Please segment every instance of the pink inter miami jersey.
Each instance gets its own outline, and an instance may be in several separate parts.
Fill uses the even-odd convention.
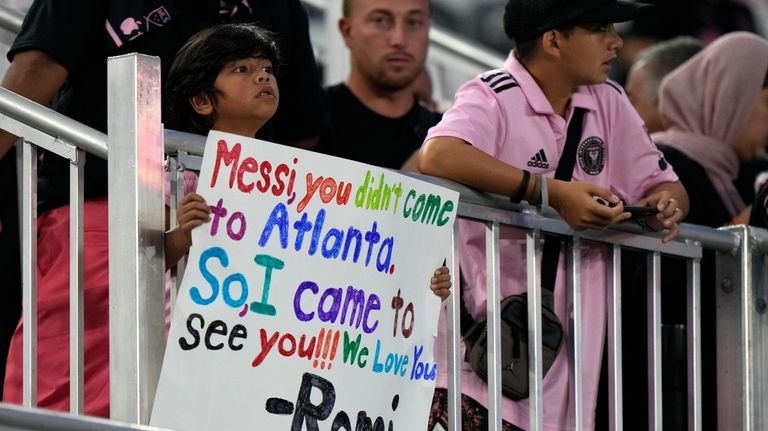
[[[511,53],[503,68],[484,73],[463,85],[456,94],[454,106],[445,113],[441,122],[429,131],[427,139],[442,136],[456,137],[515,167],[553,177],[566,139],[568,121],[575,106],[586,109],[582,134],[577,152],[573,180],[593,183],[609,189],[629,204],[636,202],[651,188],[661,183],[677,181],[677,177],[648,136],[639,117],[618,85],[610,81],[599,85],[580,87],[572,97],[565,119],[555,114],[549,102],[530,74]],[[584,248],[581,261],[584,348],[583,367],[585,427],[592,428],[603,343],[606,315],[606,249],[594,246]],[[484,320],[486,299],[485,242],[483,224],[460,220],[461,266],[469,287],[463,294],[468,311],[477,319]],[[547,430],[573,429],[574,424],[573,402],[569,399],[568,357],[566,344],[544,380],[544,423]],[[525,240],[522,232],[505,228],[501,234],[501,297],[526,291]],[[464,364],[462,375],[462,392],[487,406],[487,386]],[[558,270],[555,292],[555,310],[568,334],[571,330],[567,318],[566,275],[562,265]],[[504,419],[519,426],[528,427],[528,401],[513,402],[505,398],[502,405]],[[439,366],[438,386],[446,386],[445,335],[444,325],[440,325],[435,353]]]

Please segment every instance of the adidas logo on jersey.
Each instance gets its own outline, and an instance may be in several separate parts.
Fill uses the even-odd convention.
[[[527,162],[527,166],[535,168],[549,169],[549,165],[544,151],[545,150],[541,149]]]
[[[518,86],[518,84],[514,78],[505,69],[495,69],[485,73],[480,76],[480,80],[485,83],[497,94],[508,89],[513,88]]]

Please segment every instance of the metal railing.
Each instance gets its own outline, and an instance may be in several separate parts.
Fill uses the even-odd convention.
[[[20,158],[22,195],[20,224],[22,236],[22,257],[24,348],[24,384],[23,395],[24,405],[28,407],[35,406],[37,397],[36,374],[37,357],[36,352],[36,309],[37,209],[37,147],[43,147],[53,155],[69,159],[70,165],[70,328],[77,328],[70,340],[70,392],[75,395],[70,398],[71,412],[81,413],[83,405],[82,389],[83,385],[83,349],[82,344],[83,322],[83,272],[82,255],[84,178],[83,171],[86,150],[102,157],[107,155],[106,136],[101,133],[6,90],[0,87],[0,127],[20,137],[20,148],[16,155]]]
[[[34,302],[35,268],[35,144],[72,161],[72,257],[81,256],[82,158],[84,148],[101,156],[109,148],[110,194],[121,199],[110,199],[110,377],[112,418],[132,423],[147,423],[162,358],[163,334],[162,297],[162,210],[163,136],[169,152],[200,153],[201,138],[162,130],[159,113],[159,60],[138,54],[109,59],[109,132],[106,136],[0,89],[0,127],[24,137],[24,224],[25,354],[25,405],[34,406],[35,370]],[[648,235],[631,226],[602,231],[573,231],[561,220],[544,217],[527,209],[445,180],[423,177],[428,181],[460,191],[459,217],[485,223],[486,231],[491,348],[498,353],[499,339],[500,228],[507,225],[526,232],[529,297],[529,324],[534,340],[542,338],[538,278],[540,239],[543,232],[559,234],[568,240],[569,305],[574,326],[580,328],[581,315],[580,249],[590,242],[609,247],[608,308],[610,415],[612,429],[623,429],[622,371],[621,252],[626,248],[642,250],[649,254],[649,366],[651,426],[660,430],[662,392],[659,347],[660,272],[658,263],[661,255],[680,256],[688,261],[689,416],[691,429],[701,429],[700,339],[714,334],[701,334],[699,305],[700,261],[704,248],[717,252],[718,308],[718,425],[720,429],[766,430],[766,385],[765,352],[768,347],[765,294],[768,235],[764,230],[738,227],[722,231],[684,224],[678,240],[662,246],[657,235]],[[458,324],[459,294],[449,301],[450,364],[449,415],[453,429],[458,429],[461,385]],[[72,364],[72,412],[82,412],[82,333],[82,307],[73,307]],[[529,352],[532,388],[530,429],[543,429],[541,348]],[[584,417],[580,368],[584,335],[577,330],[568,341],[576,419]],[[492,354],[489,413],[493,429],[501,429],[501,392],[498,368],[500,358]],[[77,275],[71,279],[73,303],[82,303],[81,282]],[[454,236],[453,274],[458,273],[458,235]]]
[[[24,374],[23,405],[27,408],[37,404],[37,272],[37,147],[44,148],[50,156],[66,157],[70,164],[70,411],[75,414],[83,414],[83,196],[85,151],[109,160],[110,173],[109,188],[111,195],[121,197],[109,200],[110,227],[110,358],[111,417],[133,423],[147,423],[161,364],[164,344],[163,327],[163,202],[154,198],[162,195],[163,131],[160,119],[160,76],[159,59],[136,54],[109,59],[109,136],[88,127],[0,87],[0,128],[19,136],[22,197],[21,213],[22,253]]]
[[[560,235],[567,241],[568,307],[571,327],[576,328],[567,340],[574,418],[577,430],[584,429],[583,384],[582,374],[584,334],[581,330],[583,319],[581,296],[581,249],[589,244],[601,244],[609,249],[609,268],[607,297],[608,331],[609,403],[611,430],[624,430],[623,371],[622,353],[621,265],[622,249],[645,251],[648,261],[648,368],[649,428],[661,430],[663,418],[661,308],[661,256],[676,256],[687,260],[687,412],[675,412],[687,416],[689,430],[703,430],[702,408],[701,337],[717,337],[722,358],[718,357],[718,429],[763,430],[767,425],[764,411],[767,376],[762,366],[768,342],[768,323],[765,319],[766,303],[762,293],[768,278],[765,255],[768,250],[768,232],[761,229],[738,227],[720,230],[683,223],[677,240],[663,245],[658,234],[648,234],[638,226],[626,225],[603,231],[573,231],[562,220],[543,217],[530,208],[509,203],[508,199],[487,195],[450,181],[429,177],[416,177],[460,192],[458,217],[484,223],[486,227],[488,290],[489,354],[489,423],[501,430],[501,408],[500,357],[490,353],[500,351],[500,234],[503,225],[526,231],[527,265],[529,298],[540,298],[539,275],[541,268],[541,237],[544,232]],[[704,249],[717,252],[718,278],[726,287],[718,294],[720,309],[728,311],[718,316],[718,334],[701,334],[701,260]],[[450,371],[449,416],[454,431],[460,429],[461,358],[460,349],[459,295],[452,295],[448,302],[448,367]],[[529,353],[531,391],[530,430],[543,430],[541,343],[529,343],[539,347]],[[179,150],[187,158],[202,154],[204,143],[202,136],[166,131],[166,150],[173,154]],[[528,308],[529,326],[532,336],[541,339],[541,301],[531,300]],[[458,253],[460,246],[455,233],[452,272],[458,274]],[[196,162],[192,159],[186,165],[194,168]],[[760,295],[753,293],[759,285]]]
[[[48,431],[52,430],[61,431],[164,431],[160,428],[135,424],[121,423],[117,421],[87,417],[81,417],[49,411],[50,410],[24,408],[0,403],[0,431]]]
[[[111,418],[133,423],[148,423],[164,353],[164,234],[165,230],[163,192],[163,129],[161,119],[161,75],[159,58],[136,54],[131,54],[108,59],[108,130],[110,154],[108,160],[109,184],[109,260],[110,382]]]
[[[541,340],[541,309],[539,279],[541,268],[541,235],[545,232],[563,235],[567,242],[567,266],[569,325],[575,331],[564,341],[568,349],[571,397],[574,401],[574,422],[577,430],[584,429],[584,412],[582,371],[584,338],[603,335],[582,333],[583,312],[581,298],[581,251],[589,243],[603,244],[608,250],[607,300],[609,399],[609,418],[612,430],[623,430],[623,368],[622,361],[621,256],[623,247],[648,252],[651,274],[648,287],[649,303],[649,379],[651,386],[649,418],[651,429],[661,429],[661,395],[660,277],[659,264],[661,253],[687,258],[694,268],[701,259],[703,234],[714,240],[707,243],[721,250],[733,251],[736,246],[735,239],[731,234],[699,229],[694,226],[684,226],[680,240],[663,246],[659,238],[639,234],[638,229],[627,226],[619,230],[574,232],[561,220],[543,219],[536,214],[502,211],[498,208],[510,207],[503,200],[487,199],[474,202],[463,194],[459,206],[458,216],[477,220],[486,224],[486,240],[488,267],[489,328],[498,328],[500,317],[499,276],[501,269],[499,263],[499,232],[501,225],[524,229],[526,233],[526,260],[528,279],[528,314],[529,337]],[[533,342],[529,353],[531,392],[529,430],[543,430],[542,344]],[[499,381],[493,382],[489,376],[489,399],[497,401],[489,405],[489,415],[500,430],[500,412],[493,411],[500,408],[501,388]],[[456,337],[459,331],[458,312],[458,299],[454,298],[451,303],[453,310],[452,332]],[[689,393],[695,394],[700,391],[700,377],[695,373],[689,384]],[[688,363],[700,361],[700,349],[693,348]],[[452,382],[460,381],[460,367],[452,366]],[[495,357],[489,369],[501,369],[500,357]],[[693,397],[689,407],[690,411],[700,411],[700,406]],[[694,419],[690,429],[701,429],[700,419]],[[698,292],[698,284],[693,283],[688,286],[689,292]],[[458,410],[448,415],[458,424]],[[457,349],[450,353],[456,362],[460,357]],[[458,394],[453,394],[448,398],[458,402]],[[696,329],[692,326],[692,336],[699,338]],[[458,348],[458,339],[452,344]]]

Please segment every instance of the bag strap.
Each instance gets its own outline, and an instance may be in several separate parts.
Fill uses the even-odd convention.
[[[565,145],[559,161],[555,174],[555,179],[566,181],[571,181],[575,164],[579,142],[581,138],[583,126],[584,108],[575,107],[568,127]],[[542,261],[541,284],[544,305],[548,305],[553,310],[553,299],[558,265],[561,246],[561,238],[551,235],[545,235],[542,256]]]
[[[583,119],[586,109],[579,107],[575,107],[568,127],[565,145],[556,170],[555,179],[566,181],[571,181],[579,143],[581,138],[583,126]],[[543,305],[547,306],[550,310],[554,310],[554,290],[561,246],[561,240],[557,237],[545,234],[542,255],[542,269],[541,280]],[[475,323],[473,318],[464,305],[463,294],[465,284],[463,279],[459,273],[459,286],[462,330],[462,335],[469,333]]]

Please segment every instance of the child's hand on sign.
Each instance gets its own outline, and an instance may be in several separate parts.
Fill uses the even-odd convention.
[[[448,297],[450,293],[450,289],[452,285],[451,280],[449,268],[442,266],[435,271],[433,276],[430,280],[430,287],[433,292],[444,301]]]
[[[210,221],[210,209],[204,198],[197,193],[191,192],[184,196],[179,203],[177,211],[178,226],[165,233],[165,253],[166,269],[173,267],[179,260],[183,256],[188,252],[192,244],[191,232],[194,228]]]
[[[196,227],[210,221],[210,208],[203,197],[196,193],[190,192],[183,197],[179,204],[177,212],[178,228],[183,234],[189,245],[187,248],[191,245],[191,231]]]

